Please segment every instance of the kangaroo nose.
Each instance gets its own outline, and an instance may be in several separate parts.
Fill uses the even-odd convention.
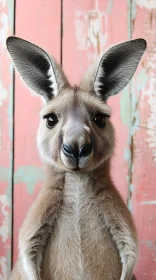
[[[92,151],[92,147],[90,143],[88,143],[84,144],[80,149],[76,145],[72,147],[71,145],[67,144],[63,144],[62,149],[64,154],[68,157],[72,157],[76,159],[83,157],[85,157],[89,155]]]
[[[78,149],[75,145],[74,149],[71,145],[67,144],[63,144],[63,148],[62,148],[64,153],[67,157],[71,157],[78,158]]]
[[[81,147],[83,148],[81,148],[79,153],[79,157],[83,157],[81,156],[85,157],[89,155],[92,151],[92,147],[90,143],[86,143],[86,144]]]

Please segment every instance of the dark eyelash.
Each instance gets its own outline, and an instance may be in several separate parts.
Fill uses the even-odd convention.
[[[100,113],[102,112],[98,112],[95,114],[100,114],[101,116],[110,118],[112,116],[110,114]],[[48,114],[44,116],[43,115],[43,119],[47,119],[48,118],[55,113],[50,113]]]
[[[50,113],[48,114],[43,116],[43,119],[46,119],[53,115],[54,115],[54,113]]]
[[[95,114],[100,114],[101,116],[110,118],[112,116],[110,114],[100,113],[102,112],[98,112]]]

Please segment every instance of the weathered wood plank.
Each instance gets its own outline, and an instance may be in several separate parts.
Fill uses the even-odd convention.
[[[81,77],[89,64],[110,45],[130,38],[145,37],[148,42],[148,51],[131,84],[131,100],[130,96],[129,86],[119,95],[110,99],[109,103],[113,108],[113,120],[117,133],[117,147],[112,165],[114,181],[126,200],[128,188],[128,204],[136,219],[140,242],[140,260],[137,270],[138,279],[155,280],[156,268],[155,269],[156,252],[155,248],[156,194],[155,185],[156,181],[154,172],[156,167],[156,133],[155,114],[156,110],[155,95],[156,84],[155,79],[156,52],[155,48],[156,42],[155,24],[156,10],[155,1],[128,1],[120,0],[120,6],[118,1],[106,0],[87,1],[77,0],[63,0],[63,22],[62,59],[63,67],[72,84],[79,83]],[[23,85],[17,75],[16,79],[15,112],[15,172],[14,177],[15,183],[14,204],[15,202],[14,217],[14,261],[17,255],[17,239],[19,227],[27,210],[38,192],[42,178],[41,166],[37,152],[35,140],[38,121],[37,113],[41,104],[39,98],[31,94]],[[16,35],[31,40],[45,48],[60,61],[61,19],[61,1],[35,0],[36,1],[16,0]],[[0,152],[2,156],[3,166],[1,178],[5,178],[1,189],[5,199],[8,186],[7,176],[8,165],[6,153],[6,139],[2,133],[1,139],[3,146]],[[4,117],[5,121],[3,125],[8,126],[6,112],[8,104],[6,100],[3,105]],[[131,122],[131,131],[128,130]],[[5,209],[3,204],[1,209]]]
[[[0,1],[0,279],[8,279],[9,277],[11,267],[12,245],[12,186],[13,164],[13,70],[10,57],[6,49],[5,41],[8,36],[13,34],[14,24],[14,1]]]
[[[142,37],[147,40],[147,51],[138,70],[132,85],[132,119],[131,142],[132,158],[133,162],[130,183],[130,205],[136,220],[140,243],[140,260],[136,270],[137,274],[137,279],[146,280],[152,280],[156,279],[156,174],[156,95],[156,1],[143,1],[137,0],[132,2],[132,38]]]
[[[128,39],[128,12],[127,1],[120,0],[120,6],[118,1],[104,0],[88,1],[78,0],[73,1],[65,0],[63,2],[63,67],[67,76],[72,84],[79,83],[82,76],[89,65],[98,55],[102,53],[111,45]],[[128,129],[130,118],[129,103],[130,105],[128,86],[120,95],[110,98],[109,103],[113,109],[113,114],[112,118],[114,125],[116,128],[116,133],[117,145],[114,158],[112,162],[113,176],[116,185],[119,189],[126,201],[127,198],[128,183],[127,178],[129,165],[128,163],[129,145],[128,140],[129,138],[128,133]]]
[[[15,182],[14,197],[14,262],[18,254],[17,241],[19,228],[23,220],[30,205],[36,196],[39,190],[42,177],[42,170],[36,146],[36,136],[39,120],[38,112],[41,105],[41,101],[39,97],[32,93],[29,89],[24,86],[18,74],[15,76],[15,102],[16,106],[15,111],[15,169],[14,178]],[[51,53],[60,62],[60,41],[61,37],[60,33],[61,25],[61,0],[56,1],[54,0],[49,1],[37,0],[30,1],[26,0],[16,0],[16,36],[22,37],[39,45]]]

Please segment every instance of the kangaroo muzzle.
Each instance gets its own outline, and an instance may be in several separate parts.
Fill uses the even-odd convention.
[[[93,151],[89,133],[89,129],[87,130],[83,128],[75,126],[73,127],[68,128],[64,133],[63,141],[62,145],[61,156],[63,162],[65,166],[71,169],[80,168],[85,168],[88,164],[90,160]]]
[[[68,157],[72,157],[75,161],[77,161],[82,157],[86,157],[90,155],[92,151],[92,147],[90,143],[86,143],[81,147],[79,149],[78,145],[70,146],[72,145],[67,144],[63,144],[63,145],[62,149],[64,154]]]

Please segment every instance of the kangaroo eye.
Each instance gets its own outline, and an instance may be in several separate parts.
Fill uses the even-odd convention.
[[[50,114],[44,117],[45,118],[47,119],[46,124],[46,126],[50,129],[51,129],[58,123],[58,119],[56,115],[52,113],[53,114]]]
[[[99,113],[97,113],[93,120],[96,125],[100,128],[104,128],[105,124],[105,118],[109,116]]]

